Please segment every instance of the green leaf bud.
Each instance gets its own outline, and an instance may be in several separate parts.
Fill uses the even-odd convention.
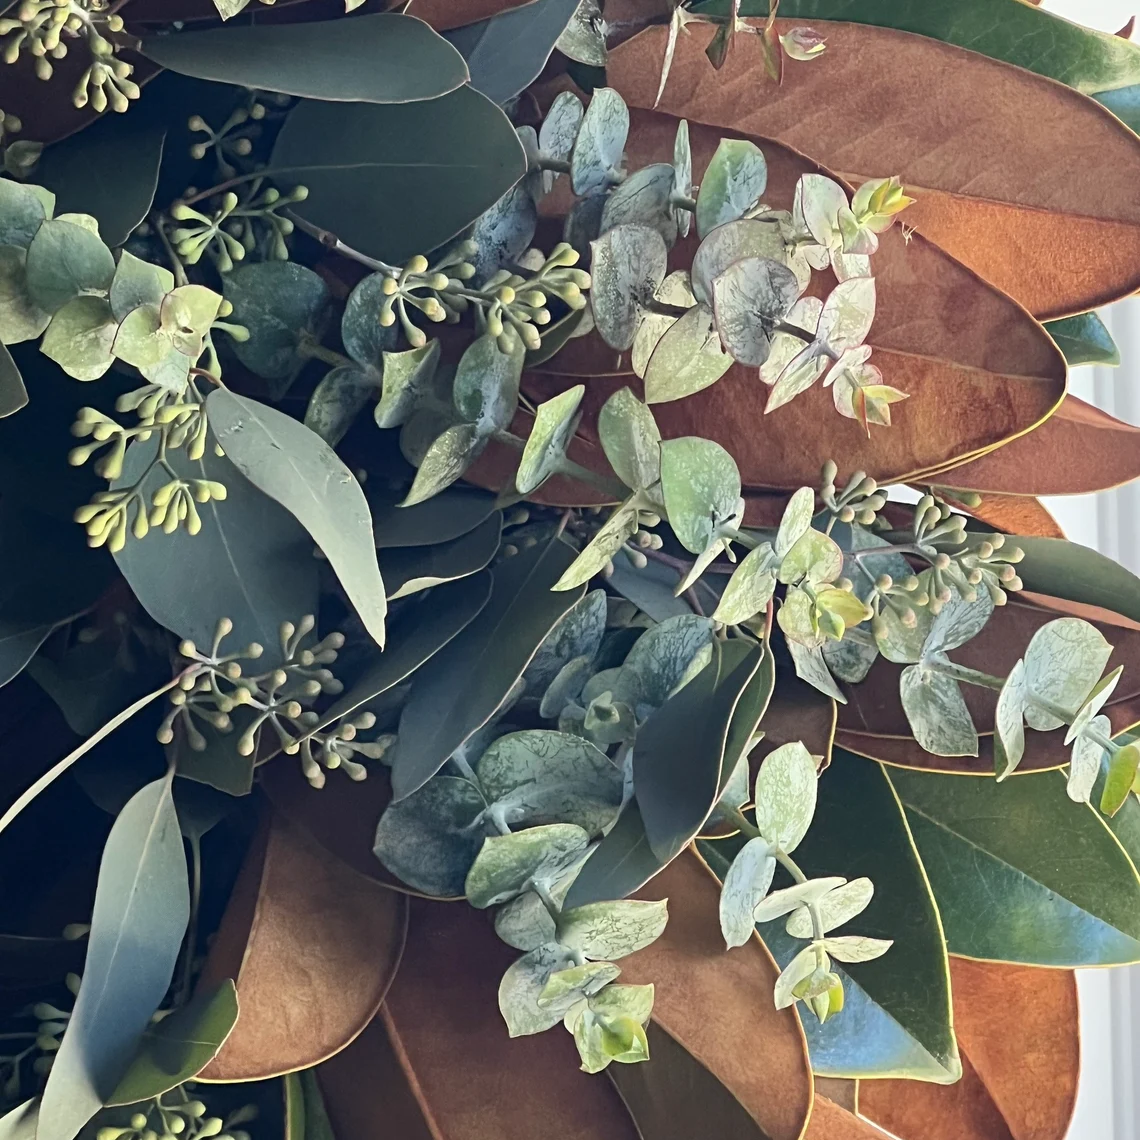
[[[411,274],[419,275],[424,273],[428,270],[429,266],[427,258],[421,254],[416,254],[405,264],[405,272]]]
[[[134,1113],[130,1119],[130,1126],[136,1131],[140,1131],[146,1128],[148,1122],[147,1117],[144,1113]]]

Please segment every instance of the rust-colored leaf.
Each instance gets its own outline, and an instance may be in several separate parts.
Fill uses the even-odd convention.
[[[774,692],[758,728],[765,735],[749,756],[753,779],[761,762],[771,751],[788,742],[801,741],[813,756],[822,757],[822,768],[830,765],[836,726],[836,702],[797,677],[791,668],[777,668]]]
[[[977,507],[968,507],[960,503],[951,491],[943,491],[943,497],[960,512],[969,515],[1002,532],[1014,535],[1060,538],[1066,537],[1060,526],[1038,498],[1032,496],[986,493]],[[1038,432],[1049,426],[1048,420]]]
[[[1023,495],[1047,495],[1089,493],[1116,487],[1140,477],[1140,430],[1068,394],[1053,416],[1031,434],[1014,440],[975,460],[944,473],[938,480],[955,489]]]
[[[1140,200],[1133,190],[1140,171],[1140,140],[1095,101],[1047,78],[924,36],[861,24],[813,21],[813,27],[827,38],[827,50],[808,66],[788,67],[781,87],[763,85],[760,37],[737,36],[738,48],[720,72],[710,70],[703,55],[713,29],[696,27],[679,41],[660,107],[676,115],[728,129],[760,132],[808,152],[855,183],[898,174],[917,201],[902,218],[1044,319],[1083,312],[1134,292],[1140,285]],[[653,106],[665,41],[665,30],[652,27],[610,54],[607,80],[634,106]],[[778,21],[782,33],[792,25]]]
[[[520,954],[497,939],[488,913],[413,898],[406,953],[398,975],[373,1026],[350,1048],[320,1069],[320,1078],[334,1125],[354,1125],[336,1130],[338,1136],[377,1136],[378,1118],[384,1121],[384,1134],[404,1140],[496,1140],[541,1137],[553,1128],[563,1140],[637,1140],[637,1132],[612,1085],[603,1077],[583,1074],[572,1038],[560,1026],[535,1036],[511,1040],[498,1010],[497,989],[502,974]],[[394,1121],[387,1118],[389,1089],[396,1107]]]
[[[822,1095],[816,1095],[811,1119],[804,1140],[896,1140],[875,1125],[861,1118],[848,1109],[839,1105]],[[919,1082],[907,1082],[915,1085]]]
[[[911,394],[896,412],[894,426],[867,436],[859,424],[836,414],[830,393],[818,385],[770,415],[762,414],[768,393],[753,370],[736,365],[719,382],[693,396],[654,407],[664,437],[698,435],[718,441],[735,456],[746,488],[791,489],[816,483],[823,460],[834,458],[843,475],[860,468],[884,483],[929,476],[1034,428],[1051,413],[1064,395],[1065,361],[1044,331],[1016,304],[932,244],[916,236],[907,244],[897,226],[883,235],[874,263],[879,304],[869,339],[886,382]],[[674,117],[637,109],[631,113],[630,167],[671,160],[676,121]],[[768,158],[769,178],[765,200],[774,207],[789,209],[798,176],[821,168],[793,150],[763,138],[753,138]],[[587,384],[581,435],[596,440],[596,415],[607,396],[626,383],[638,390],[635,377],[599,378]],[[724,131],[695,124],[689,132],[696,172],[705,170]],[[532,400],[543,400],[577,382],[564,376],[527,374],[522,386]],[[673,249],[670,263],[677,268],[690,265],[696,240],[691,236]],[[818,275],[812,291],[827,289],[829,275]]]
[[[353,871],[285,817],[267,815],[242,868],[199,984],[208,987],[227,977],[236,978],[241,1012],[232,1034],[199,1079],[224,1082],[255,1080],[313,1066],[344,1048],[365,1028],[379,1007],[401,960],[407,925],[407,897]]]
[[[997,694],[991,690],[964,684],[960,686],[979,733],[979,757],[937,757],[922,750],[913,739],[899,698],[899,675],[903,667],[879,657],[862,683],[844,687],[849,703],[839,707],[836,743],[849,750],[891,764],[935,771],[990,775],[994,771],[992,735]],[[962,665],[1004,677],[1024,651],[1034,633],[1042,625],[1062,615],[1078,616],[1091,621],[1114,647],[1106,671],[1124,665],[1124,671],[1113,697],[1103,710],[1117,733],[1140,718],[1140,627],[1134,622],[1105,610],[1040,595],[1019,594],[997,609],[981,633],[952,655]],[[1069,749],[1063,745],[1064,730],[1042,733],[1027,729],[1025,755],[1018,771],[1027,772],[1059,767],[1069,762]]]
[[[654,944],[622,961],[622,982],[655,984],[654,1020],[733,1095],[771,1140],[798,1140],[811,1110],[812,1080],[802,1028],[792,1010],[776,1011],[772,995],[779,968],[755,935],[746,946],[725,952],[718,919],[719,882],[692,849],[679,856],[639,893],[638,898],[669,898],[669,922],[664,933]]]
[[[1041,969],[950,958],[954,1020],[964,1071],[960,1083],[946,1086],[890,1080],[861,1082],[859,1093],[859,1113],[902,1140],[1063,1140],[1075,1106],[1080,1060],[1076,982],[1072,971]],[[818,1140],[833,1140],[826,1132]]]

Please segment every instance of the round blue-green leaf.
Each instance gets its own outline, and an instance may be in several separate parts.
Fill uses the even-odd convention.
[[[346,303],[341,322],[341,336],[346,353],[359,364],[380,367],[384,353],[397,348],[400,338],[395,325],[384,327],[379,320],[380,309],[385,297],[382,288],[386,274],[378,272],[365,277],[355,286]]]
[[[668,253],[664,239],[658,231],[646,225],[616,225],[591,244],[591,278],[590,303],[597,331],[609,346],[624,351],[633,344],[643,307],[652,300],[666,273]]]
[[[621,165],[630,124],[629,110],[621,96],[613,89],[602,87],[595,89],[582,121],[571,156],[571,177],[573,190],[579,197],[588,197],[602,191],[614,180]]]
[[[763,154],[757,145],[747,140],[722,139],[702,178],[697,200],[696,217],[698,232],[703,239],[717,227],[739,218],[762,197],[767,185],[767,165]]]

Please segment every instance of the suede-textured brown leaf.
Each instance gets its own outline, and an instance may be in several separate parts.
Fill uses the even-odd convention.
[[[793,1010],[776,1011],[772,992],[779,968],[755,935],[745,946],[726,952],[718,921],[719,882],[692,848],[678,856],[639,893],[638,898],[669,899],[669,922],[663,935],[654,944],[621,961],[623,982],[655,984],[654,1020],[724,1085],[772,1140],[798,1140],[808,1117],[812,1099],[812,1080],[802,1028]]]
[[[896,1140],[875,1125],[861,1118],[848,1109],[839,1105],[822,1095],[816,1095],[811,1118],[804,1140]],[[907,1082],[915,1085],[919,1082]]]
[[[821,758],[820,767],[825,768],[830,764],[837,719],[836,702],[797,677],[792,669],[777,667],[774,692],[758,728],[765,736],[748,756],[753,780],[762,760],[779,746],[794,741],[801,741],[812,755]]]
[[[912,738],[899,695],[899,677],[904,667],[879,657],[862,683],[844,687],[849,703],[839,706],[836,744],[884,762],[945,772],[993,773],[992,734],[997,695],[993,690],[964,684],[960,687],[980,736],[978,757],[936,757],[922,750]],[[1111,719],[1114,733],[1132,725],[1140,713],[1140,629],[1138,623],[1101,609],[1034,594],[1019,594],[996,611],[980,634],[951,655],[960,665],[1004,677],[1023,654],[1036,629],[1062,615],[1078,616],[1093,623],[1114,647],[1105,671],[1124,665],[1124,672],[1104,712]],[[1018,771],[1032,771],[1058,767],[1070,761],[1061,730],[1045,733],[1028,730],[1025,755]]]
[[[815,1076],[815,1089],[817,1098],[823,1097],[839,1107],[849,1112],[858,1112],[858,1096],[859,1082],[853,1079],[835,1078]]]
[[[770,415],[762,414],[768,391],[753,370],[734,365],[720,381],[696,395],[653,407],[664,438],[697,435],[718,441],[733,454],[747,488],[792,489],[816,483],[822,462],[833,457],[843,475],[860,468],[885,483],[934,473],[1032,429],[1052,412],[1063,396],[1066,370],[1063,358],[1041,327],[1020,307],[935,246],[916,236],[907,244],[897,226],[883,235],[874,263],[879,305],[869,339],[886,382],[907,391],[911,398],[894,408],[892,428],[873,428],[870,439],[859,424],[836,413],[830,392],[818,385]],[[630,168],[671,159],[676,123],[674,117],[636,109],[631,115]],[[822,169],[790,148],[756,137],[768,160],[769,180],[765,200],[776,208],[789,208],[799,174]],[[635,376],[591,380],[587,385],[580,435],[595,440],[597,411],[608,396],[626,383],[640,392]],[[690,134],[696,172],[703,172],[723,134],[736,134],[694,124]],[[553,375],[525,375],[522,388],[532,400],[542,401],[578,381]],[[676,246],[670,259],[674,267],[689,266],[696,245],[694,236]],[[813,291],[827,290],[829,274],[813,281]]]
[[[898,174],[916,201],[902,218],[1044,319],[1086,311],[1134,292],[1140,285],[1140,200],[1133,190],[1140,171],[1140,139],[1095,101],[1055,81],[934,39],[870,25],[812,20],[812,26],[826,38],[828,49],[808,65],[788,65],[780,87],[765,81],[759,36],[738,36],[724,68],[714,72],[703,53],[715,29],[697,26],[680,38],[659,109],[724,128],[765,134],[809,153],[854,183]],[[610,54],[607,79],[633,106],[651,107],[656,97],[667,32],[651,27]],[[784,33],[794,24],[781,19],[777,28]]]
[[[224,1046],[198,1079],[218,1081],[256,1080],[319,1064],[350,1043],[375,1015],[399,964],[407,927],[407,897],[356,873],[285,817],[266,815],[261,833],[247,856],[200,982],[205,987],[227,977],[237,979],[240,1019]]]
[[[944,473],[939,480],[956,489],[1024,495],[1046,495],[1090,493],[1118,486],[1140,477],[1140,430],[1068,394],[1053,416],[1030,435],[1017,439],[975,460]]]
[[[511,1039],[497,1007],[497,990],[502,974],[520,954],[495,936],[489,915],[465,905],[448,906],[413,898],[406,954],[381,1013],[393,1052],[399,1060],[424,1116],[428,1136],[449,1140],[503,1140],[507,1137],[538,1138],[554,1128],[561,1140],[637,1140],[637,1133],[613,1086],[604,1076],[583,1074],[571,1036],[560,1026],[533,1036]],[[353,1048],[368,1048],[372,1034]]]
[[[946,490],[943,497],[959,512],[973,517],[997,530],[1008,534],[1057,538],[1065,538],[1064,532],[1051,514],[1038,498],[1031,496],[986,493],[978,507],[968,507],[958,502],[952,492]],[[1051,419],[1028,438],[1034,438],[1051,424]]]
[[[1080,1059],[1077,993],[1074,972],[970,961],[950,958],[954,1022],[964,1069],[960,1083],[946,1086],[890,1080],[860,1082],[859,1112],[903,1140],[1063,1140],[1075,1105]]]

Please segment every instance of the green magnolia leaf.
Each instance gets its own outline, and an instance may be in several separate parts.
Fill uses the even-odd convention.
[[[868,896],[868,879],[877,886],[866,908],[859,911],[858,932],[871,936],[896,939],[891,954],[877,961],[832,967],[843,978],[846,1011],[822,1024],[814,1017],[802,1018],[813,1070],[820,1076],[844,1078],[906,1077],[946,1084],[957,1080],[962,1071],[952,1029],[948,963],[938,911],[903,812],[882,766],[836,748],[825,777],[820,780],[815,822],[794,857],[807,876],[818,877],[840,868],[857,877],[825,893],[820,903],[828,930],[836,902],[852,899],[848,911]],[[765,923],[758,931],[781,967],[788,965],[812,931],[804,909],[796,908],[788,918]],[[726,858],[742,841],[738,838],[699,844],[718,875],[725,876]]]
[[[589,592],[568,611],[542,642],[524,673],[524,678],[530,691],[542,692],[553,680],[556,674],[569,660],[585,655],[592,659],[598,654],[605,633],[608,609],[605,591],[598,589]]]
[[[741,487],[739,470],[731,455],[717,443],[697,437],[685,437],[664,441],[661,445],[661,483],[670,525],[684,547],[694,553],[700,554],[726,529],[734,529],[741,519],[739,503]]]
[[[561,944],[580,951],[588,960],[607,961],[627,956],[651,944],[663,933],[667,922],[667,900],[654,901],[623,901],[596,903],[561,912],[557,925],[557,938]]]
[[[610,88],[600,87],[594,89],[578,132],[571,156],[571,180],[574,193],[583,199],[604,190],[615,178],[621,166],[630,123],[628,108],[618,93]]]
[[[50,217],[52,212],[40,188],[27,185],[3,176],[0,180],[0,246],[13,246],[27,249],[43,222]]]
[[[525,153],[510,122],[494,103],[470,87],[465,86],[437,99],[399,105],[341,104],[305,99],[294,107],[277,138],[271,160],[283,185],[306,185],[310,195],[293,208],[309,222],[335,233],[347,244],[374,257],[401,264],[415,254],[441,247],[492,205],[525,173]]]
[[[558,539],[507,559],[495,568],[491,598],[477,618],[417,675],[401,716],[397,741],[391,753],[393,794],[399,801],[428,781],[460,745],[491,718],[524,671],[542,640],[578,599],[582,592],[555,592],[550,589],[573,559],[573,551]],[[446,707],[448,716],[439,714]]]
[[[1024,755],[1025,743],[1024,717],[1029,694],[1024,661],[1019,659],[1009,673],[999,694],[995,715],[995,761],[997,778],[1001,780],[1016,768]]]
[[[810,827],[816,806],[817,788],[816,761],[801,742],[789,742],[776,749],[765,758],[757,775],[754,793],[756,808],[756,824],[762,835],[774,846],[787,853],[795,850]]]
[[[500,939],[515,948],[528,952],[534,950],[547,943],[556,941],[556,927],[554,918],[535,891],[526,891],[500,908],[495,914],[495,930]]]
[[[761,665],[764,648],[744,639],[737,641],[713,643],[711,660],[690,682],[665,701],[638,732],[633,753],[633,783],[645,829],[654,854],[665,863],[677,855],[699,831],[719,798],[722,784],[721,774],[731,722],[741,696]]]
[[[454,384],[454,399],[456,408],[462,417],[477,428],[482,437],[509,427],[517,408],[519,386],[525,350],[517,337],[515,351],[509,354],[501,351],[496,337],[486,334],[473,342],[465,351],[459,363]]]
[[[41,351],[75,379],[86,381],[98,379],[105,374],[113,362],[112,350],[117,330],[109,303],[99,296],[77,296],[67,302],[53,314],[41,343]]]
[[[75,1135],[110,1097],[130,1067],[132,1056],[169,986],[189,919],[190,900],[186,860],[171,791],[172,773],[140,790],[122,811],[111,830],[102,858],[82,982],[60,1049],[56,1055],[39,1105],[38,1136],[59,1138]]]
[[[298,24],[260,24],[145,37],[141,51],[165,68],[200,79],[321,100],[378,103],[400,103],[433,99],[456,89],[468,79],[467,69],[460,54],[419,19],[392,13],[362,15],[351,21],[336,19]]]
[[[957,681],[933,669],[915,664],[904,669],[900,677],[900,693],[902,704],[915,739],[925,751],[941,756],[976,756],[978,752],[977,732]]]
[[[569,888],[564,905],[570,909],[599,901],[624,898],[636,891],[661,870],[665,863],[655,855],[650,845],[636,800],[632,800],[624,806],[618,820],[591,854]]]
[[[1097,313],[1091,312],[1046,323],[1046,330],[1060,349],[1071,367],[1089,364],[1106,365],[1120,365],[1119,351],[1110,333]]]
[[[601,220],[601,233],[622,224],[637,224],[657,230],[668,247],[676,242],[678,226],[670,205],[675,183],[675,171],[670,163],[654,163],[633,172],[606,198]]]
[[[0,418],[14,414],[28,403],[28,395],[18,368],[6,347],[0,346]]]
[[[676,596],[675,589],[681,578],[680,572],[660,562],[650,562],[640,571],[633,565],[626,550],[619,550],[612,558],[614,570],[607,582],[619,595],[631,602],[655,622],[661,622],[676,616],[692,613],[691,605],[684,599]],[[693,588],[704,603],[708,587],[703,581],[698,581]],[[716,604],[715,594],[708,598],[710,606]]]
[[[234,343],[234,351],[240,361],[258,375],[272,382],[271,391],[275,398],[283,396],[307,360],[301,349],[305,342],[317,342],[326,320],[330,301],[328,289],[322,278],[308,268],[292,261],[267,261],[254,264],[241,265],[223,276],[223,295],[233,306],[232,322],[246,327],[250,334],[247,340]]]
[[[559,878],[582,857],[589,844],[589,834],[574,824],[548,824],[509,834],[490,836],[485,839],[466,878],[465,893],[472,906],[481,909],[506,901],[518,895],[533,881],[549,882]]]
[[[106,117],[45,148],[35,168],[35,178],[56,195],[56,214],[81,210],[97,219],[99,233],[110,248],[120,248],[152,209],[164,152],[166,129],[160,122]]]
[[[645,399],[647,403],[658,403],[682,398],[703,390],[721,378],[733,364],[732,358],[723,350],[711,309],[699,303],[671,326],[658,341],[644,374]]]
[[[164,297],[176,288],[174,276],[168,269],[139,259],[126,250],[122,250],[110,288],[109,298],[115,319],[121,322],[135,309],[142,305],[160,305]]]
[[[109,1106],[133,1104],[160,1096],[198,1075],[219,1051],[236,1023],[238,1012],[238,999],[234,982],[228,979],[218,986],[198,992],[188,1003],[153,1025],[143,1034],[137,1056],[107,1102]]]
[[[618,225],[591,243],[591,275],[590,304],[597,332],[610,347],[623,351],[629,350],[634,342],[643,307],[652,299],[665,278],[667,267],[667,250],[665,242],[658,231],[643,225]]]
[[[46,221],[40,226],[28,247],[25,265],[29,293],[33,302],[42,309],[53,314],[73,299],[86,294],[107,294],[114,275],[115,265],[111,252],[97,235],[71,222],[57,219]]]
[[[377,496],[371,500],[375,542],[378,549],[435,545],[448,542],[474,530],[495,512],[495,496],[472,488],[453,488],[422,504],[411,507],[399,507],[396,495],[383,500]]]
[[[767,165],[763,154],[754,143],[744,140],[722,139],[702,178],[697,201],[696,218],[698,233],[703,238],[708,236],[716,227],[738,219],[762,197],[767,185]]]
[[[888,775],[904,807],[941,914],[949,951],[969,957],[1063,967],[1125,963],[1140,960],[1140,880],[1129,858],[1092,807],[1071,802],[1058,773],[1025,774],[1002,783],[891,768]],[[984,909],[978,906],[979,895],[991,901]],[[1095,877],[1085,873],[1088,865],[1099,868]]]
[[[201,461],[190,461],[183,450],[170,451],[166,460],[181,480],[204,479],[222,483],[227,489],[226,499],[200,505],[203,529],[193,537],[180,527],[170,534],[154,527],[143,541],[129,541],[115,556],[115,562],[141,604],[158,624],[204,648],[211,646],[218,618],[227,616],[234,624],[228,643],[240,649],[256,641],[264,650],[258,666],[268,670],[281,665],[280,624],[317,611],[318,567],[311,553],[311,541],[292,515],[259,492],[231,463],[208,447]],[[140,490],[147,496],[170,479],[155,463],[155,440],[129,446],[122,476],[112,487],[131,486],[151,469]]]
[[[432,896],[445,897],[463,896],[466,878],[483,842],[483,829],[473,826],[487,804],[479,788],[468,780],[440,774],[406,798],[388,806],[378,823],[373,850],[382,865],[412,888]]]
[[[607,399],[598,415],[598,435],[607,459],[620,479],[633,490],[640,490],[650,487],[660,479],[660,449],[661,437],[652,413],[627,387],[619,390]]]
[[[390,601],[477,573],[489,565],[499,548],[502,528],[502,515],[496,512],[471,532],[449,542],[433,546],[392,550],[380,558],[381,569]]]
[[[379,391],[380,379],[379,374],[360,368],[354,364],[332,368],[320,382],[310,398],[304,421],[304,425],[334,447],[339,444],[358,416]]]
[[[585,391],[585,385],[577,385],[540,404],[523,452],[516,475],[516,486],[520,494],[530,494],[558,470],[577,425],[577,412]]]
[[[1096,685],[1113,649],[1094,625],[1077,618],[1061,618],[1048,623],[1037,630],[1024,653],[1026,683],[1030,694],[1072,714],[1076,713]],[[1040,731],[1048,731],[1062,726],[1065,722],[1031,702],[1025,713],[1028,725]]]
[[[384,299],[383,283],[388,274],[377,272],[365,277],[354,287],[347,300],[341,320],[341,337],[346,353],[358,364],[380,370],[388,351],[396,348],[399,341],[399,334],[395,325],[384,327],[377,318]],[[414,359],[421,359],[434,350],[434,362],[438,360],[439,347],[434,340],[419,350],[411,350],[416,354]],[[398,426],[393,423],[377,426]]]
[[[517,95],[537,79],[575,11],[577,0],[534,0],[534,2],[500,13],[488,19],[452,30],[444,35],[466,60],[472,86],[500,105]]]
[[[11,344],[33,339],[41,335],[51,319],[51,315],[36,305],[29,293],[25,268],[26,253],[22,248],[15,246],[1,246],[0,251],[0,343]]]
[[[499,1008],[511,1037],[515,1037],[543,1032],[561,1022],[565,1012],[556,1002],[544,1008],[538,1004],[538,999],[552,974],[573,965],[575,960],[573,952],[555,942],[550,942],[532,950],[510,966],[501,980],[498,992]]]
[[[749,840],[740,850],[725,873],[719,908],[721,930],[727,946],[731,948],[743,945],[751,938],[755,930],[755,911],[770,889],[776,865],[772,852],[772,846],[767,840],[757,837]]]
[[[844,924],[865,910],[873,898],[874,886],[869,878],[863,877],[834,888],[820,899],[817,906],[824,932],[828,932]],[[801,907],[792,913],[785,925],[787,933],[792,937],[808,939],[814,936],[808,907]]]
[[[463,423],[451,425],[435,438],[420,461],[413,484],[401,505],[410,507],[423,503],[449,487],[462,476],[484,449],[489,439],[488,434],[482,432],[477,424]]]
[[[372,520],[364,493],[352,473],[320,437],[284,413],[224,389],[215,389],[206,400],[213,432],[235,467],[265,494],[279,502],[299,520],[323,552],[369,634],[383,647],[386,601],[372,537]]]
[[[1087,547],[1060,539],[1018,536],[1017,545],[1025,551],[1025,557],[1017,566],[1018,576],[1022,578],[1025,589],[1077,602],[1100,606],[1140,621],[1140,578],[1114,560]]]
[[[713,280],[713,301],[717,327],[727,351],[741,364],[758,367],[766,362],[771,346],[771,340],[776,324],[786,316],[799,295],[799,284],[794,274],[781,263],[762,257],[745,257],[731,264]]]

